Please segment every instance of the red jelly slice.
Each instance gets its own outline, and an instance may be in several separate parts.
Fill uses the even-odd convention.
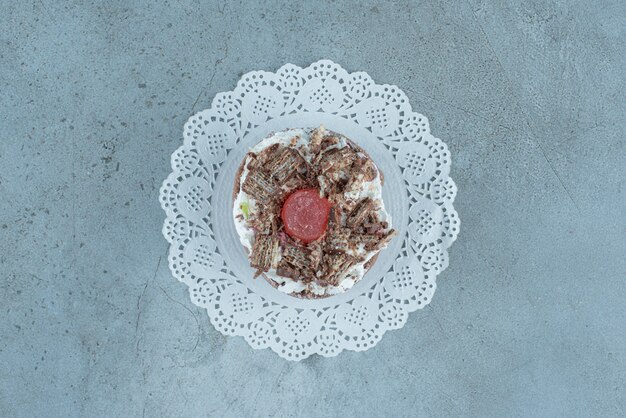
[[[309,243],[317,239],[323,235],[327,226],[331,205],[328,200],[319,196],[319,191],[314,189],[303,189],[292,193],[286,200],[283,205],[281,212],[281,218],[284,224],[286,232],[292,237],[300,240],[305,243]]]

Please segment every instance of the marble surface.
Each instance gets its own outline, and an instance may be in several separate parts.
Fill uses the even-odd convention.
[[[0,416],[626,416],[626,28],[626,2],[467,1],[459,2],[362,1],[282,2],[144,2],[136,1],[3,2],[0,15],[0,344]],[[350,71],[365,70],[378,82],[396,84],[407,93],[414,108],[429,117],[432,131],[447,142],[453,155],[452,175],[459,188],[456,204],[463,230],[450,252],[450,267],[440,276],[434,300],[426,309],[412,314],[403,330],[391,332],[372,350],[326,359],[317,356],[291,364],[268,350],[254,351],[240,338],[226,338],[214,330],[204,312],[191,304],[184,286],[171,277],[167,264],[167,245],[160,232],[164,215],[158,203],[158,187],[169,172],[169,156],[182,142],[182,124],[195,111],[208,107],[215,93],[233,88],[242,73],[257,69],[275,70],[287,61],[303,66],[322,58],[332,59]]]

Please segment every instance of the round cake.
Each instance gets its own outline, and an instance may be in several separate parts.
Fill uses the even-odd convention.
[[[325,297],[345,292],[361,279],[374,262],[379,251],[386,247],[395,234],[391,226],[391,218],[385,209],[382,197],[383,176],[370,157],[350,139],[321,127],[315,128],[292,129],[270,134],[247,153],[236,175],[233,193],[233,216],[239,239],[248,252],[251,266],[271,284],[279,290],[296,297],[311,298]]]

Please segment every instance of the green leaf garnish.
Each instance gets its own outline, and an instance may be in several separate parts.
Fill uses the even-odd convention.
[[[249,203],[247,202],[243,202],[240,204],[240,208],[242,212],[245,219],[247,220],[249,217]]]

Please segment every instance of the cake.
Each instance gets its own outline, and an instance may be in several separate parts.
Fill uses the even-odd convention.
[[[256,270],[255,278],[261,275],[278,290],[301,298],[321,298],[345,292],[361,279],[374,262],[380,250],[386,247],[395,234],[382,199],[383,175],[366,152],[347,137],[321,127],[290,129],[268,135],[246,154],[237,172],[233,192],[233,218],[240,241],[247,251],[251,266]]]

